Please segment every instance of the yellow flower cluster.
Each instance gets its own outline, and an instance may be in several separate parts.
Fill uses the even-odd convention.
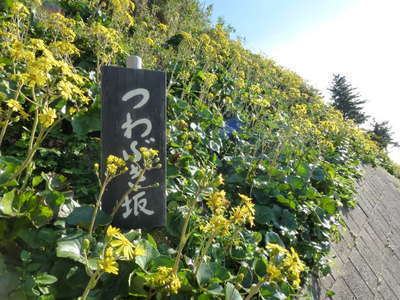
[[[174,273],[172,268],[164,266],[159,266],[154,274],[152,274],[148,281],[148,282],[151,286],[164,288],[173,294],[177,294],[179,290],[181,287],[181,282],[178,276]]]
[[[13,16],[14,15],[23,18],[29,15],[29,11],[27,7],[20,2],[18,1],[12,1],[12,6],[11,4],[10,10]]]
[[[251,98],[250,102],[254,105],[262,107],[269,107],[270,105],[270,101],[268,99],[264,98]]]
[[[54,34],[53,37],[61,36],[62,40],[65,40],[69,42],[73,42],[76,38],[76,34],[74,30],[76,24],[76,20],[66,17],[60,13],[45,13],[41,16],[42,18],[42,24],[45,29]]]
[[[153,148],[140,147],[140,149],[139,149],[143,158],[146,160],[151,160],[157,157],[158,153],[158,150],[152,149]]]
[[[112,176],[116,176],[121,174],[127,171],[128,169],[124,160],[120,158],[113,155],[110,155],[107,157],[106,170],[107,175]]]
[[[219,186],[224,184],[224,179],[222,175],[223,174],[219,174],[216,179],[215,182],[216,185]]]
[[[207,88],[209,88],[213,85],[215,84],[215,83],[218,79],[217,75],[214,74],[209,72],[206,72],[204,75],[204,83]]]
[[[305,266],[299,257],[297,252],[291,247],[289,251],[285,248],[277,244],[270,243],[266,246],[269,253],[269,263],[267,269],[267,273],[269,277],[269,281],[277,282],[286,281],[292,284],[295,289],[299,288],[301,281],[300,277],[302,272],[305,270]]]
[[[118,265],[117,260],[131,260],[138,256],[144,255],[145,251],[142,246],[135,246],[121,233],[120,229],[112,226],[108,226],[106,233],[106,245],[103,257],[100,258],[98,262],[100,269],[107,273],[118,274]]]
[[[234,224],[239,225],[245,225],[247,222],[250,226],[254,226],[255,212],[254,203],[253,203],[251,198],[245,195],[241,194],[239,194],[239,196],[242,202],[242,205],[233,208],[231,214],[231,219]]]
[[[148,168],[147,169],[155,167],[156,168],[161,168],[161,163],[159,163],[158,152],[159,151],[151,148],[144,147],[140,147],[139,150],[141,153],[143,160],[143,162],[144,168]]]
[[[231,226],[231,222],[222,215],[213,215],[209,221],[202,225],[200,225],[200,230],[205,233],[211,234],[215,236],[225,237],[229,235]]]
[[[262,92],[262,89],[259,84],[253,84],[255,85],[251,85],[249,88],[250,93],[258,95]]]
[[[113,11],[112,12],[112,20],[119,25],[123,25],[121,27],[127,26],[128,28],[134,25],[134,18],[132,17],[135,6],[134,2],[130,0],[113,0],[111,1],[112,5],[111,6]]]
[[[50,44],[49,47],[51,49],[55,56],[62,57],[68,55],[79,55],[79,51],[74,44],[71,43],[66,41],[55,41]]]
[[[18,112],[24,109],[22,107],[21,105],[18,101],[12,99],[7,101],[7,105],[11,110],[15,112]]]
[[[160,30],[160,31],[165,32],[167,32],[168,28],[168,26],[162,23],[160,23],[159,22],[158,27]]]
[[[98,261],[99,267],[102,270],[107,273],[113,274],[117,275],[119,270],[118,268],[118,264],[114,256],[113,250],[112,248],[108,248],[105,252],[103,258]]]
[[[107,64],[112,61],[116,54],[121,53],[123,50],[121,46],[120,38],[119,34],[115,29],[106,27],[101,24],[96,22],[97,23],[93,23],[89,29],[89,35],[93,44],[95,45],[95,53],[98,58],[100,63]]]
[[[224,190],[223,190],[212,193],[206,200],[207,205],[211,210],[214,214],[221,215],[223,214],[226,209],[229,205],[229,201],[226,198],[226,194]]]
[[[152,38],[148,37],[146,38],[145,39],[146,44],[150,46],[151,47],[153,47],[155,44],[155,42]]]
[[[57,117],[56,110],[52,108],[46,107],[45,107],[39,115],[39,122],[44,128],[48,128],[49,127],[54,123],[54,121]]]

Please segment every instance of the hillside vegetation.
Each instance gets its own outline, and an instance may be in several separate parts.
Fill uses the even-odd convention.
[[[392,166],[386,155],[352,121],[345,121],[338,111],[324,103],[320,95],[300,77],[269,59],[249,52],[239,41],[230,38],[230,28],[222,24],[211,25],[207,12],[196,0],[160,0],[156,1],[102,0],[3,1],[1,5],[0,32],[0,99],[1,103],[0,212],[0,299],[115,299],[291,299],[306,292],[310,273],[323,274],[329,271],[327,256],[332,241],[339,238],[340,208],[354,206],[354,185],[361,163],[379,164],[391,170]],[[100,173],[100,67],[106,64],[125,65],[126,56],[136,54],[143,58],[145,68],[167,71],[168,161],[167,169],[168,219],[166,227],[149,232],[134,230],[124,233],[110,225],[110,215],[93,207],[100,203],[103,188],[113,178],[126,171],[125,162],[117,157],[108,157],[104,178]],[[145,171],[158,163],[157,153],[151,149],[141,149],[143,159],[141,168]]]

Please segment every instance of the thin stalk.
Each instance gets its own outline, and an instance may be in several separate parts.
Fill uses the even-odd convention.
[[[0,135],[0,150],[1,148],[2,142],[4,138],[5,134],[9,124],[12,113],[12,109],[10,108],[7,114],[4,126],[3,127],[1,130]],[[15,92],[15,96],[14,100],[16,100],[17,102],[22,86],[23,85],[19,85],[16,91]]]
[[[263,279],[258,282],[257,285],[251,288],[249,293],[246,297],[245,300],[251,300],[255,294],[256,296],[257,292],[258,294],[261,287],[267,280],[267,276],[264,276]]]
[[[194,274],[197,275],[198,270],[201,263],[201,261],[204,256],[207,252],[211,245],[211,244],[215,238],[215,234],[212,234],[208,240],[207,241],[203,248],[201,249],[199,254],[196,259],[194,263],[194,270],[195,270]]]
[[[96,271],[90,278],[88,283],[81,297],[80,296],[80,300],[86,300],[90,292],[96,285],[102,274],[101,275],[100,271]]]
[[[183,249],[187,241],[187,238],[186,233],[190,219],[192,213],[195,207],[198,198],[200,194],[200,187],[194,198],[191,202],[189,206],[189,210],[184,221],[180,238],[180,241],[178,247],[173,270],[173,273],[177,273],[179,266],[179,264]]]
[[[95,206],[92,216],[91,222],[89,228],[89,236],[92,236],[92,234],[95,222],[96,217],[98,212],[105,189],[109,182],[109,178],[107,175],[102,185],[101,186],[100,190]]]
[[[4,138],[5,134],[9,124],[12,113],[12,111],[10,108],[9,110],[6,117],[4,126],[2,128],[0,134],[0,150],[1,148],[2,142]]]

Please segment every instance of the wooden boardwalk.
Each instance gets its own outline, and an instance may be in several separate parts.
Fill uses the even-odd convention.
[[[357,187],[358,195],[356,208],[345,212],[346,227],[343,231],[343,239],[333,246],[332,253],[333,262],[332,267],[332,273],[315,283],[315,299],[384,299],[391,300],[400,299],[400,181],[389,174],[381,168],[365,167],[363,179],[359,182]],[[325,296],[327,290],[332,290],[335,294],[330,298]]]

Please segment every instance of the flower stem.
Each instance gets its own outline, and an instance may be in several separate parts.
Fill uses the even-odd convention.
[[[250,290],[249,294],[246,296],[245,300],[251,300],[255,294],[256,296],[257,292],[258,294],[261,287],[267,280],[267,275],[263,277],[256,285],[251,287]]]
[[[179,266],[179,264],[183,249],[187,241],[188,237],[186,234],[191,215],[195,207],[198,198],[200,194],[200,187],[199,189],[189,205],[189,210],[185,218],[181,233],[180,238],[179,246],[178,247],[173,270],[173,273],[177,273]]]
[[[215,234],[212,234],[207,241],[205,245],[201,249],[198,256],[197,256],[195,261],[194,264],[194,274],[197,275],[198,270],[201,263],[202,259],[207,252],[211,245],[211,244],[215,237]]]
[[[99,194],[97,198],[94,210],[92,216],[91,222],[89,228],[89,235],[91,238],[96,218],[101,202],[105,189],[109,182],[109,178],[110,177],[106,176],[104,181],[102,185],[101,186]]]
[[[82,300],[86,300],[90,292],[96,285],[102,274],[100,271],[96,271],[90,278],[88,283],[82,295],[79,299]]]

